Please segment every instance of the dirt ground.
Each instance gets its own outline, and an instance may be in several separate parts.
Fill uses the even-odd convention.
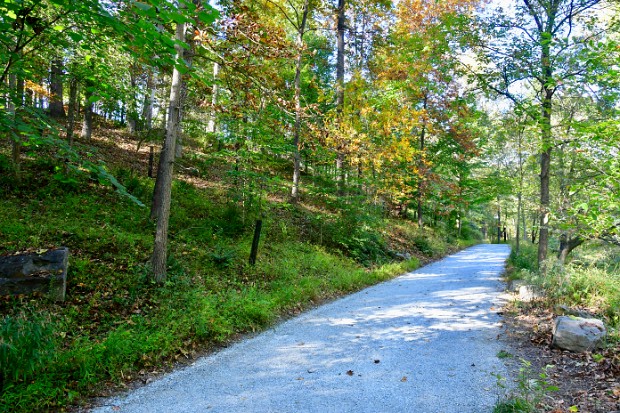
[[[546,371],[550,385],[557,386],[560,390],[545,392],[539,411],[556,413],[565,412],[598,413],[620,413],[620,347],[617,343],[613,344],[609,343],[603,349],[579,354],[551,348],[552,331],[555,314],[541,303],[522,303],[510,302],[504,309],[505,331],[504,337],[507,345],[507,354],[517,371],[523,366],[522,360],[530,361],[532,378],[540,378],[539,373]]]

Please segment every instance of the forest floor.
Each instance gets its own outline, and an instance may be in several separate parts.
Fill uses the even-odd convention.
[[[613,413],[620,412],[620,350],[617,345],[604,348],[595,352],[575,353],[552,348],[551,343],[554,313],[540,302],[524,303],[513,301],[504,308],[505,337],[511,353],[506,356],[514,358],[515,363],[527,377],[543,382],[547,385],[557,387],[558,391],[540,391],[538,395],[529,393],[528,397],[540,397],[545,412],[561,413],[568,412],[595,413]],[[524,364],[523,359],[532,364],[528,367]]]

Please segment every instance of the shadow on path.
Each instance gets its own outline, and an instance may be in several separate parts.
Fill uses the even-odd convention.
[[[256,337],[236,344],[120,398],[108,400],[97,412],[354,412],[476,413],[490,412],[497,399],[497,390],[492,372],[507,376],[505,368],[496,355],[501,348],[497,338],[501,331],[500,319],[496,312],[501,304],[499,297],[502,288],[499,278],[510,249],[504,245],[478,245],[385,283],[367,289],[316,309],[275,327]]]

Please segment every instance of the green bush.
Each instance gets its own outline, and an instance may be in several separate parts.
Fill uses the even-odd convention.
[[[523,270],[531,272],[537,271],[538,264],[537,263],[537,245],[528,243],[521,245],[518,254],[515,248],[512,249],[509,258],[509,263],[517,270]]]
[[[23,313],[15,316],[5,316],[0,323],[0,390],[15,382],[28,380],[45,367],[46,363],[54,357],[56,342],[53,329],[50,321],[40,315],[27,316]]]

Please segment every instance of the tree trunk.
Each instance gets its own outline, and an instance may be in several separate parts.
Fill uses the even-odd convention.
[[[544,264],[548,253],[549,231],[550,205],[550,177],[551,155],[552,150],[551,143],[551,130],[552,90],[547,89],[545,92],[545,98],[543,102],[542,125],[542,146],[543,150],[540,156],[540,225],[539,230],[538,261],[539,269],[544,273],[546,269]]]
[[[55,58],[52,62],[51,68],[50,87],[51,97],[49,107],[49,113],[52,118],[59,119],[64,119],[66,116],[63,103],[63,62],[61,58]]]
[[[130,77],[130,93],[128,105],[129,105],[127,112],[127,121],[128,133],[132,135],[135,134],[137,129],[138,113],[136,94],[137,80],[137,64],[132,64],[134,65],[130,65],[129,71]],[[122,118],[120,123],[123,123]]]
[[[219,75],[220,66],[216,61],[213,65],[213,80],[211,102],[211,108],[209,112],[209,116],[207,126],[207,133],[215,133],[216,129],[216,112],[215,108],[218,102],[219,88],[217,83],[217,79]]]
[[[176,121],[178,132],[176,137],[175,152],[175,159],[181,158],[183,153],[183,145],[181,129],[179,125],[181,124],[184,110],[181,106],[177,113],[178,118]],[[193,58],[195,54],[196,42],[193,38],[195,36],[190,36],[190,40],[186,39],[186,43],[189,43],[189,48],[183,55],[186,67],[191,68],[193,64]],[[188,92],[188,76],[181,75],[181,81],[179,103],[182,106],[186,100]],[[194,0],[195,4],[198,0]]]
[[[424,177],[422,172],[423,168],[423,159],[425,147],[426,122],[426,118],[423,119],[419,142],[420,154],[418,160],[418,170],[420,174],[418,181],[417,190],[417,223],[419,228],[423,227],[423,213],[424,181]],[[425,93],[423,103],[423,108],[426,112],[428,101],[428,95]]]
[[[12,155],[12,159],[14,170],[14,175],[17,182],[21,181],[21,140],[18,132],[17,123],[23,121],[21,118],[22,114],[19,112],[22,112],[24,88],[24,80],[21,76],[19,77],[12,73],[10,73],[8,78],[9,84],[8,111],[12,116],[15,127],[15,132],[11,140]]]
[[[516,229],[516,242],[515,249],[517,254],[519,253],[520,249],[521,232],[520,227],[520,220],[522,205],[522,194],[520,191],[517,195],[517,208]]]
[[[569,254],[576,248],[585,242],[585,240],[578,236],[574,238],[569,238],[567,234],[562,234],[560,237],[560,246],[558,254],[558,259],[561,265],[565,265],[564,264]]]
[[[303,39],[305,32],[308,13],[309,0],[305,0],[302,11],[302,19],[297,32],[297,53],[295,69],[294,92],[295,116],[293,146],[293,182],[291,194],[292,201],[297,201],[299,197],[299,188],[301,161],[300,149],[301,121],[302,110],[301,103],[301,73],[303,61],[304,43]]]
[[[345,61],[345,0],[338,0],[337,17],[337,49],[336,72],[336,104],[338,128],[342,131],[342,119],[344,108],[344,83]],[[346,143],[341,141],[338,146],[337,152],[336,169],[337,167],[336,178],[338,185],[338,192],[340,196],[344,195],[345,189],[345,171],[344,171]],[[340,138],[343,139],[342,135]]]
[[[81,138],[90,141],[92,136],[93,124],[93,117],[94,103],[90,101],[93,95],[92,86],[92,81],[86,81],[86,87],[84,93],[84,112],[82,128],[81,133]]]
[[[182,104],[182,75],[175,65],[173,72],[170,93],[166,137],[160,158],[157,180],[162,183],[155,187],[161,192],[153,195],[159,199],[155,213],[157,220],[153,254],[151,262],[154,280],[159,283],[165,282],[167,274],[167,242],[170,211],[173,170],[175,155],[175,147],[180,128],[180,124]],[[178,23],[176,30],[176,40],[180,43],[185,41],[186,23]],[[175,45],[177,62],[181,62],[183,58],[183,47]],[[179,9],[184,8],[183,3],[179,3]]]
[[[69,84],[70,90],[67,125],[67,139],[69,146],[73,146],[73,142],[75,123],[75,116],[77,103],[77,99],[78,83],[76,78],[72,77]]]
[[[142,113],[142,117],[144,120],[144,129],[149,132],[152,128],[152,121],[154,105],[156,89],[156,74],[154,73],[154,69],[151,68],[148,73],[146,89],[145,93]]]

